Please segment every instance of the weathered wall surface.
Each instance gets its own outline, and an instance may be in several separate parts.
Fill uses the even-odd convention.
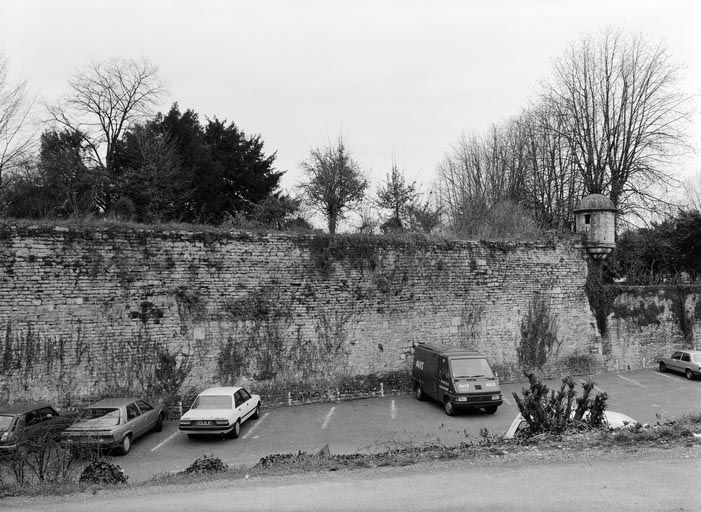
[[[701,335],[701,286],[686,285],[638,286],[614,287],[613,291],[615,296],[609,316],[607,334],[603,341],[602,352],[608,363],[609,368],[622,370],[654,366],[661,356],[670,356],[672,352],[683,347],[690,348],[698,345]]]
[[[519,244],[431,241],[418,237],[398,240],[375,237],[231,233],[205,233],[6,226],[0,225],[0,401],[43,398],[63,405],[107,394],[139,393],[173,400],[212,384],[249,383],[270,401],[316,398],[329,393],[349,394],[375,389],[381,379],[386,390],[406,386],[413,344],[436,341],[486,352],[504,379],[518,374],[522,322],[537,298],[548,305],[549,324],[557,343],[547,350],[546,370],[556,373],[577,367],[598,369],[607,361],[628,357],[629,324],[612,323],[616,349],[600,337],[584,291],[586,265],[575,239],[541,244]]]

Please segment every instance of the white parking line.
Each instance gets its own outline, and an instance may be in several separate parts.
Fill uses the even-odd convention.
[[[324,420],[324,422],[321,428],[324,429],[326,429],[330,421],[332,415],[336,408],[334,405],[327,414]]]
[[[624,377],[620,375],[618,375],[620,378],[626,381],[638,386],[642,388],[646,388],[648,387],[632,379]]]
[[[678,377],[676,377],[660,373],[654,373],[652,374],[661,377],[662,377],[673,380],[678,382],[679,381]]]
[[[394,398],[391,402],[391,419],[395,419],[397,414],[397,410]]]
[[[260,425],[260,423],[270,414],[266,412],[263,416],[259,418],[248,431],[240,438],[245,439]]]
[[[167,438],[150,450],[153,452],[159,449],[160,448],[180,433],[176,431]]]

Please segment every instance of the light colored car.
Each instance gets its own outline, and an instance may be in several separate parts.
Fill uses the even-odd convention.
[[[144,400],[137,398],[108,398],[90,405],[83,410],[78,417],[78,421],[64,430],[62,436],[65,442],[73,446],[89,446],[107,449],[116,449],[119,454],[125,455],[130,451],[133,441],[151,431],[161,431],[163,426],[164,412],[160,407],[154,407]]]
[[[180,431],[187,433],[189,437],[200,435],[225,435],[235,438],[239,436],[241,424],[250,418],[257,419],[260,415],[261,400],[259,395],[251,394],[245,389],[240,387],[217,387],[207,389],[198,395],[191,407],[180,419],[179,427]]]
[[[681,350],[673,353],[671,357],[667,358],[661,358],[659,365],[659,372],[673,371],[684,374],[690,380],[701,376],[701,351],[695,350]]]
[[[637,425],[638,422],[634,419],[624,414],[618,412],[605,410],[604,413],[604,421],[609,428],[614,430],[623,428],[629,425]],[[504,437],[506,439],[513,439],[517,432],[523,429],[528,425],[524,417],[519,413],[511,424]],[[584,415],[584,419],[585,421],[589,413],[587,410]],[[571,417],[573,417],[576,411],[572,410]]]

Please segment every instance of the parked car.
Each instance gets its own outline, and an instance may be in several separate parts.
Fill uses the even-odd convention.
[[[159,407],[154,407],[144,400],[136,398],[108,398],[90,405],[81,411],[77,422],[65,429],[62,434],[63,439],[72,446],[84,446],[95,447],[99,449],[115,449],[120,454],[125,455],[130,451],[133,441],[151,431],[161,431],[164,419],[164,411]]]
[[[241,387],[216,387],[207,389],[198,395],[191,407],[180,419],[179,426],[180,431],[187,433],[189,437],[211,434],[224,435],[235,438],[239,436],[241,424],[250,418],[257,419],[260,415],[261,400],[259,395],[251,394],[245,389]]]
[[[638,422],[634,419],[624,414],[614,411],[604,410],[604,421],[609,429],[616,430],[631,425],[637,425]],[[528,424],[520,412],[513,421],[503,437],[506,439],[511,439],[515,437],[516,433],[526,428]],[[583,419],[586,420],[589,414],[589,411],[585,411]],[[570,416],[573,418],[576,412],[574,409]]]
[[[17,404],[0,406],[0,453],[11,453],[16,451],[20,445],[30,449],[33,444],[48,438],[55,440],[60,437],[60,433],[70,422],[70,418],[59,414],[53,407],[47,404]]]
[[[494,414],[503,401],[499,383],[485,356],[476,352],[420,343],[415,347],[412,374],[413,386],[416,398],[420,400],[430,398],[442,404],[447,415],[454,415],[457,409],[472,408],[472,409],[483,408],[487,414]]]
[[[701,374],[701,351],[697,350],[681,350],[673,353],[671,357],[667,358],[662,358],[659,363],[659,372],[673,371],[684,374],[688,379],[698,378]]]

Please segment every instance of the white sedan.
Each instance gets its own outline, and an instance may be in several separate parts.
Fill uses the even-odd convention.
[[[198,395],[191,407],[180,419],[179,430],[186,433],[191,437],[199,435],[225,435],[235,438],[239,436],[241,424],[249,418],[257,419],[260,415],[261,400],[259,395],[251,394],[242,387],[217,387],[207,389]]]

